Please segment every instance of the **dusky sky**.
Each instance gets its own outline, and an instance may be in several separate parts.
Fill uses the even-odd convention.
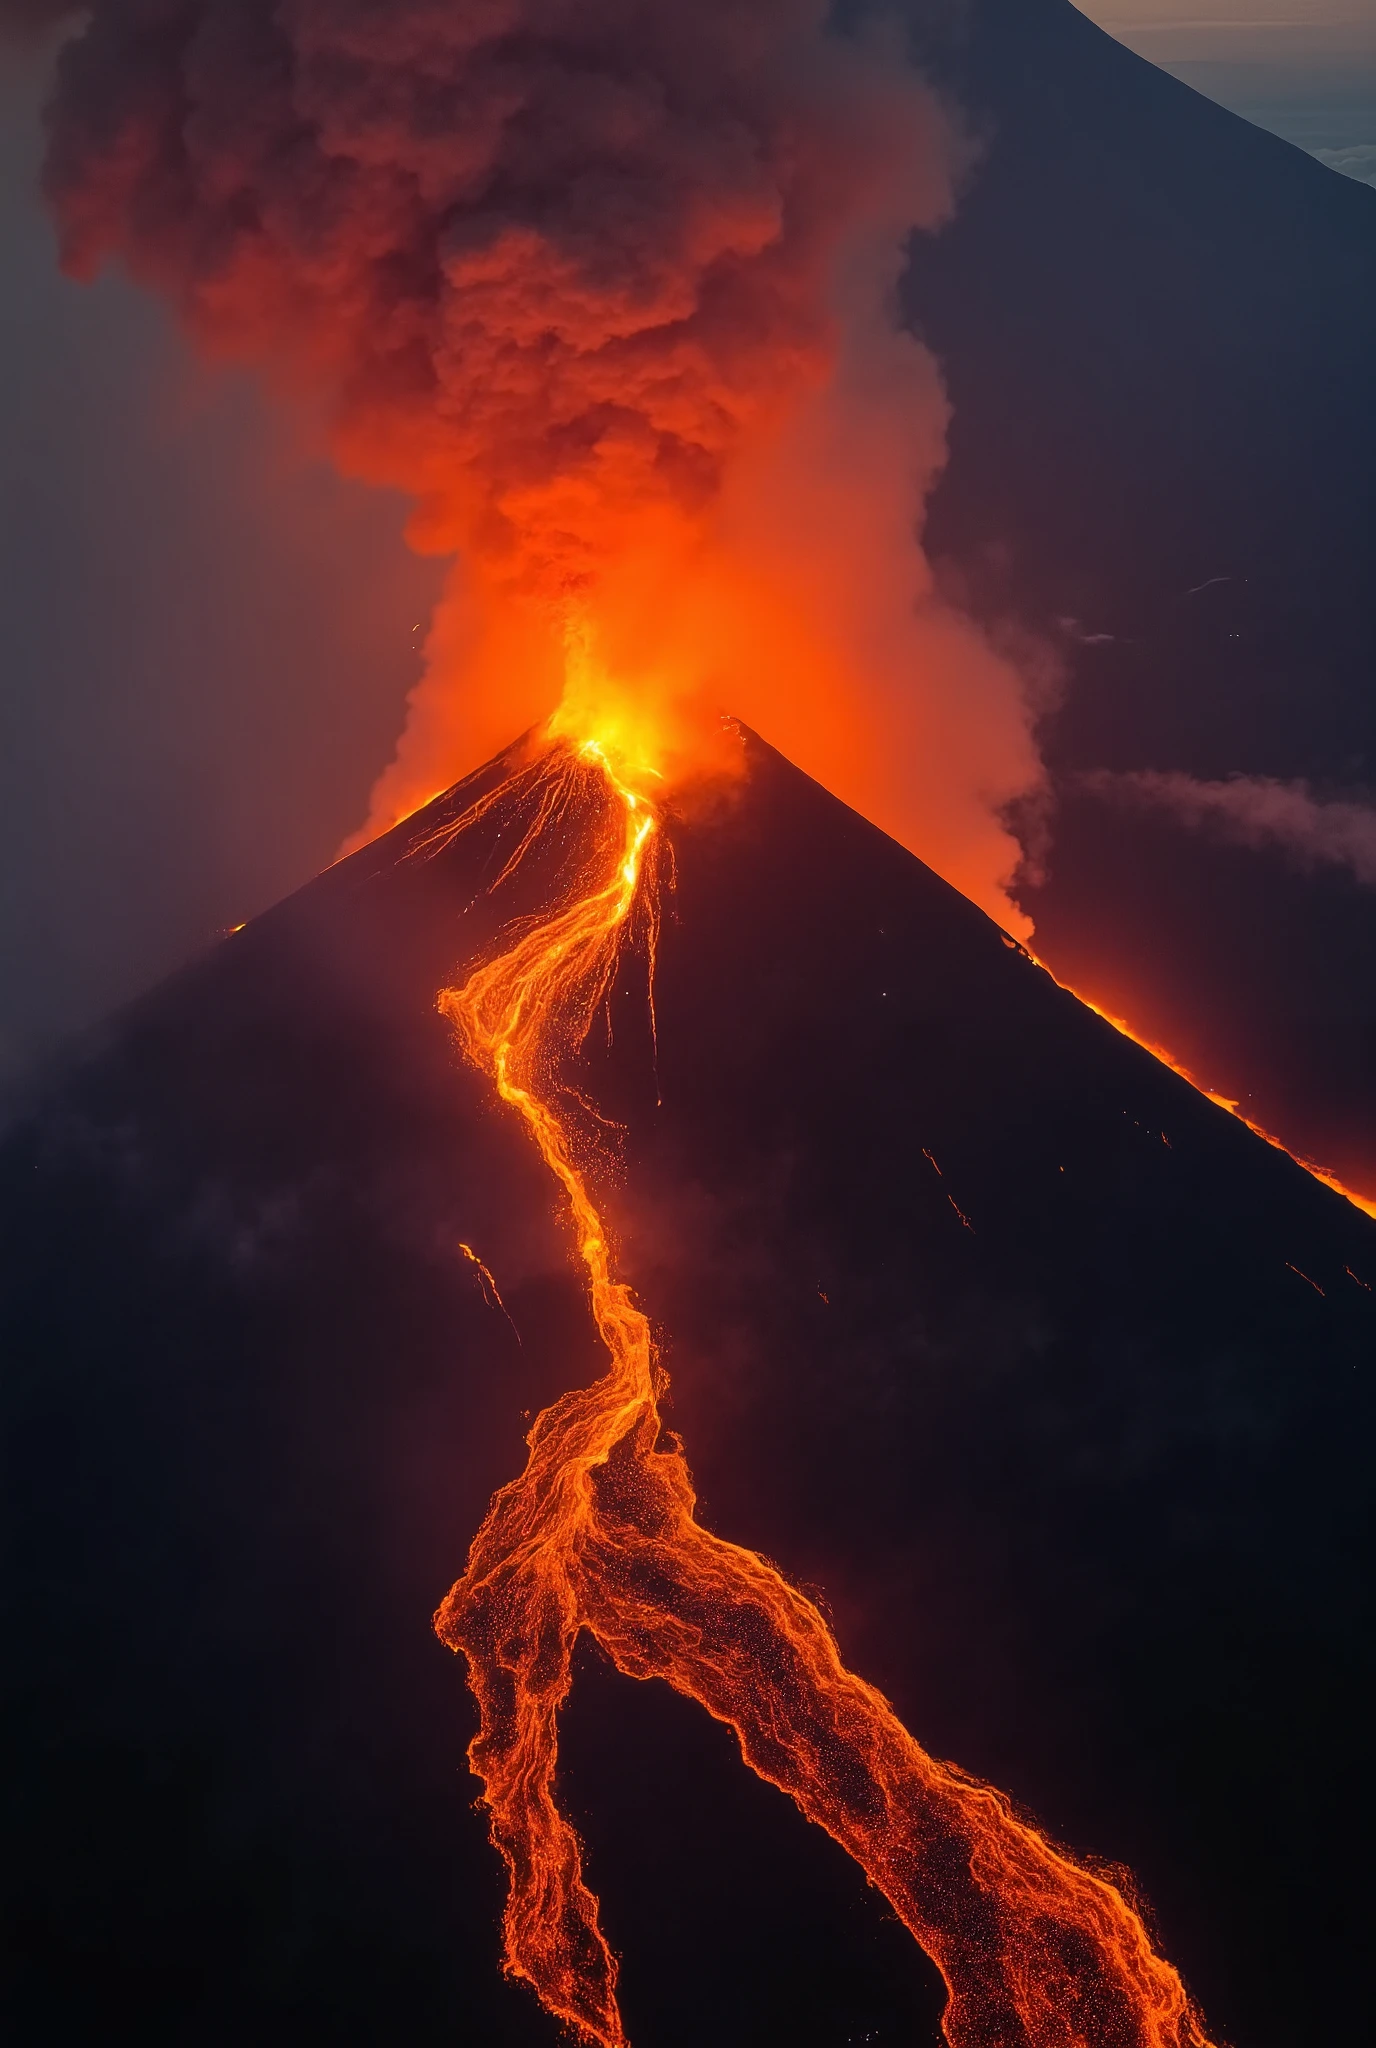
[[[1376,0],[1192,0],[1076,0],[1081,10],[1135,51],[1223,105],[1305,149],[1343,173],[1376,185]]]
[[[113,274],[88,287],[60,276],[51,227],[37,197],[43,64],[0,52],[0,619],[4,674],[0,718],[0,1088],[56,1039],[105,1013],[318,871],[365,815],[369,786],[390,755],[439,578],[402,545],[403,502],[341,481],[248,380],[200,371],[164,307]]]

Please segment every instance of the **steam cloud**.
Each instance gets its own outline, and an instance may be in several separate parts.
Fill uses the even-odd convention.
[[[922,503],[944,459],[945,401],[933,359],[896,325],[892,301],[912,230],[945,219],[965,153],[958,126],[908,62],[892,20],[837,33],[818,0],[186,0],[94,0],[85,30],[63,48],[51,116],[47,184],[69,270],[86,277],[112,256],[174,301],[203,349],[267,366],[279,384],[327,398],[336,457],[345,471],[413,495],[412,544],[457,559],[395,762],[375,791],[374,829],[446,785],[560,701],[569,647],[593,645],[596,672],[690,756],[711,725],[703,711],[726,705],[1013,926],[1026,929],[1002,892],[1019,853],[999,813],[1041,778],[1019,676],[969,621],[940,603],[917,540]]]
[[[1328,865],[1346,868],[1363,886],[1376,887],[1376,809],[1351,801],[1317,799],[1306,782],[1237,776],[1221,781],[1201,781],[1180,773],[1096,771],[1081,778],[1094,791],[1119,800],[1165,809],[1190,827],[1210,829],[1235,844],[1255,849],[1279,847],[1305,866]]]

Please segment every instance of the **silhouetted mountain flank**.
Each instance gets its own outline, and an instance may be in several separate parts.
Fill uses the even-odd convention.
[[[939,356],[953,402],[949,468],[930,508],[929,548],[978,612],[1040,635],[1064,668],[1063,699],[1042,732],[1059,795],[1049,879],[1025,898],[1038,923],[1039,949],[1069,980],[1095,988],[1301,1147],[1376,1185],[1376,902],[1341,870],[1296,875],[1279,854],[1242,853],[1077,788],[1076,772],[1097,767],[1310,778],[1318,792],[1370,793],[1376,781],[1376,405],[1376,194],[1206,100],[1121,47],[1064,0],[974,0],[933,54],[985,144],[951,228],[917,247],[905,294],[909,317]]]
[[[1376,1278],[1376,1229],[1076,1003],[938,878],[755,741],[736,796],[670,823],[677,873],[660,946],[657,1059],[647,1030],[643,962],[629,958],[580,1082],[625,1128],[623,1177],[609,1197],[626,1273],[664,1329],[673,1400],[709,1522],[825,1592],[848,1662],[884,1688],[924,1744],[1007,1787],[1067,1843],[1131,1864],[1218,2036],[1250,2048],[1355,2038],[1366,2006],[1360,1576]],[[602,1362],[547,1177],[520,1129],[456,1055],[433,993],[548,887],[564,848],[554,840],[494,896],[495,814],[430,859],[407,852],[462,805],[453,795],[296,895],[116,1021],[12,1128],[0,1157],[10,1500],[23,1579],[7,1618],[17,1810],[11,1817],[11,2036],[15,2041],[553,2043],[554,2028],[497,1970],[500,1883],[461,1754],[472,1723],[461,1671],[428,1627],[495,1487],[519,1469],[526,1418]],[[744,1769],[723,1730],[661,1686],[623,1681],[589,1653],[566,1718],[565,1775],[641,2048],[937,2041],[934,1975],[843,1853]],[[487,1261],[511,1318],[490,1303],[460,1240]]]

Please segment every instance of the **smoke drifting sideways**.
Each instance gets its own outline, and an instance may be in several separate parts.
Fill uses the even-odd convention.
[[[874,12],[842,33],[819,0],[699,0],[281,0],[98,0],[63,50],[50,112],[46,184],[70,272],[88,277],[110,258],[171,299],[208,355],[263,365],[281,388],[328,398],[335,458],[345,472],[410,494],[412,545],[455,560],[395,759],[375,788],[369,832],[404,815],[561,703],[668,777],[729,764],[720,711],[730,709],[1017,932],[1029,926],[1004,893],[1020,854],[1001,813],[1042,782],[1023,679],[971,621],[942,601],[918,541],[922,504],[944,460],[946,401],[932,356],[896,324],[894,297],[913,231],[940,226],[971,153],[957,121],[908,61],[897,22]]]
[[[1363,887],[1376,887],[1376,807],[1348,799],[1316,798],[1307,782],[1238,775],[1219,781],[1198,780],[1183,773],[1146,771],[1126,772],[1093,771],[1078,778],[1085,787],[1113,801],[1166,811],[1187,827],[1209,831],[1234,844],[1255,850],[1271,847],[1284,852],[1305,871],[1326,865],[1345,869]]]

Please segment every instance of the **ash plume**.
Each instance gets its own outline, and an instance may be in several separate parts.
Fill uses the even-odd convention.
[[[1115,801],[1166,810],[1186,826],[1210,831],[1234,844],[1254,849],[1279,848],[1307,870],[1320,865],[1346,868],[1361,885],[1376,888],[1376,808],[1360,802],[1317,798],[1306,781],[1236,776],[1217,781],[1198,780],[1182,773],[1096,771],[1081,778],[1086,788]]]
[[[942,223],[969,153],[958,122],[909,62],[897,21],[874,14],[842,33],[821,1],[504,0],[94,0],[85,28],[60,53],[45,181],[69,271],[88,277],[111,257],[171,300],[208,354],[263,364],[279,387],[326,399],[336,459],[346,472],[411,494],[413,545],[456,560],[396,760],[375,791],[372,830],[413,808],[558,704],[577,650],[580,689],[609,692],[622,716],[654,726],[676,761],[721,749],[716,707],[729,707],[1013,926],[1026,928],[1001,891],[1019,855],[1000,813],[1041,777],[1020,677],[971,623],[939,601],[917,539],[923,500],[944,460],[946,405],[935,362],[897,323],[892,300],[913,231]]]

